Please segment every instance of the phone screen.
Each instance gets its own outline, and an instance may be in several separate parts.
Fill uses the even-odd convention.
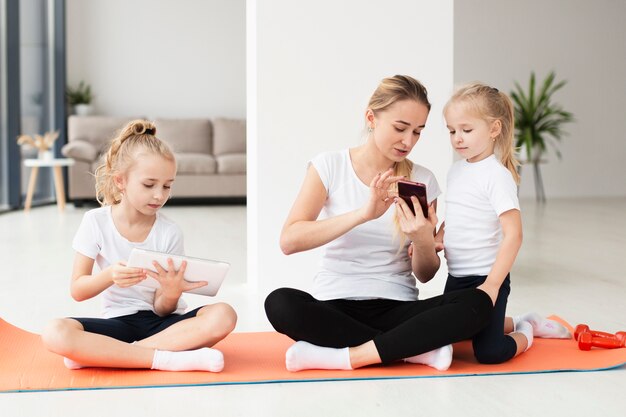
[[[426,190],[426,186],[421,183],[406,181],[398,181],[398,193],[401,198],[405,201],[415,216],[415,213],[411,196],[415,196],[418,200],[420,204],[424,217],[428,219],[428,208]]]

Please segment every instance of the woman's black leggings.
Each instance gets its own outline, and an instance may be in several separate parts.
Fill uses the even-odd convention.
[[[383,363],[388,363],[427,352],[452,343],[471,338],[489,323],[493,308],[492,300],[485,292],[475,289],[469,289],[451,293],[424,300],[410,301],[402,301],[382,299],[364,300],[348,300],[342,299],[322,301],[316,299],[306,292],[289,288],[280,288],[269,294],[265,301],[265,308],[268,319],[276,330],[297,341],[305,341],[320,346],[337,348],[354,347],[373,340]]]
[[[475,356],[478,362],[488,364],[497,364],[505,362],[514,357],[517,351],[517,345],[514,339],[510,336],[504,334],[504,323],[507,303],[510,292],[510,276],[508,275],[501,285],[490,322],[478,333],[473,337],[472,342]],[[444,293],[456,293],[457,291],[469,288],[475,288],[482,284],[486,280],[487,276],[478,276],[456,277],[449,275],[445,286]]]

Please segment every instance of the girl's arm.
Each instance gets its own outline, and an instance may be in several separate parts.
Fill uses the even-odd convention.
[[[407,204],[400,198],[396,198],[397,208],[397,213],[401,229],[412,242],[412,250],[411,261],[413,274],[421,283],[426,283],[432,279],[440,267],[440,259],[436,252],[435,243],[435,229],[438,221],[436,213],[436,199],[429,207],[428,218],[424,218],[417,198],[411,196],[416,214],[414,216]]]
[[[121,287],[128,287],[134,285],[146,278],[145,271],[140,268],[131,268],[127,267],[122,262],[112,265],[105,269],[95,274],[93,272],[94,259],[77,252],[75,257],[70,288],[71,296],[77,301],[83,301],[94,297],[112,285],[115,284]]]
[[[494,305],[501,285],[511,270],[523,240],[521,217],[520,211],[516,209],[511,209],[501,214],[499,217],[503,233],[503,239],[501,244],[495,261],[489,273],[485,282],[477,288],[486,292],[491,298]]]
[[[308,170],[299,194],[296,199],[281,232],[280,241],[281,250],[287,255],[319,247],[341,236],[360,224],[379,217],[389,208],[393,201],[388,195],[387,191],[390,184],[403,177],[392,176],[392,170],[376,175],[370,184],[370,199],[364,207],[330,218],[322,220],[317,220],[327,198],[327,192],[315,168],[312,164]]]

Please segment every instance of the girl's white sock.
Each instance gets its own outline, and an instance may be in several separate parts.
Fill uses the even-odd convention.
[[[528,344],[525,350],[523,351],[527,351],[532,345],[533,341],[533,333],[534,333],[532,325],[528,322],[524,321],[520,321],[520,322],[516,324],[515,332],[523,334],[528,340]]]
[[[423,364],[434,368],[440,371],[446,371],[451,365],[453,349],[451,345],[447,345],[440,348],[418,355],[403,359],[406,362],[419,364]]]
[[[193,350],[176,352],[172,351],[155,350],[151,369],[167,371],[200,371],[221,372],[224,366],[224,358],[222,352],[215,349],[207,348]]]
[[[572,337],[567,328],[561,324],[553,320],[541,317],[538,313],[530,312],[525,314],[513,317],[514,327],[514,331],[517,331],[518,323],[524,321],[529,322],[533,329],[533,336],[541,338],[547,338],[568,339]]]
[[[289,348],[286,353],[286,366],[289,371],[294,372],[302,370],[311,369],[348,370],[352,369],[350,361],[349,348],[332,348],[322,347],[302,341],[298,341]]]

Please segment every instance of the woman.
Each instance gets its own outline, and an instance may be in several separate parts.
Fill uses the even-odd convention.
[[[282,230],[281,247],[284,253],[290,254],[326,245],[321,268],[315,278],[315,288],[312,295],[295,289],[283,288],[273,291],[265,301],[266,314],[276,330],[297,341],[286,353],[286,366],[291,371],[310,369],[354,369],[364,366],[401,360],[429,365],[441,370],[448,369],[452,356],[451,343],[469,338],[482,329],[490,318],[494,300],[479,287],[419,301],[415,277],[424,283],[432,279],[441,264],[435,249],[436,199],[440,191],[433,174],[425,168],[412,163],[407,157],[418,140],[430,110],[426,89],[412,77],[396,75],[382,81],[370,99],[365,115],[368,137],[363,145],[342,151],[321,154],[311,161],[303,185]],[[397,181],[406,178],[426,184],[430,206],[427,219],[423,215],[416,198],[412,199],[416,214],[393,191]],[[407,248],[413,245],[410,258]]]

